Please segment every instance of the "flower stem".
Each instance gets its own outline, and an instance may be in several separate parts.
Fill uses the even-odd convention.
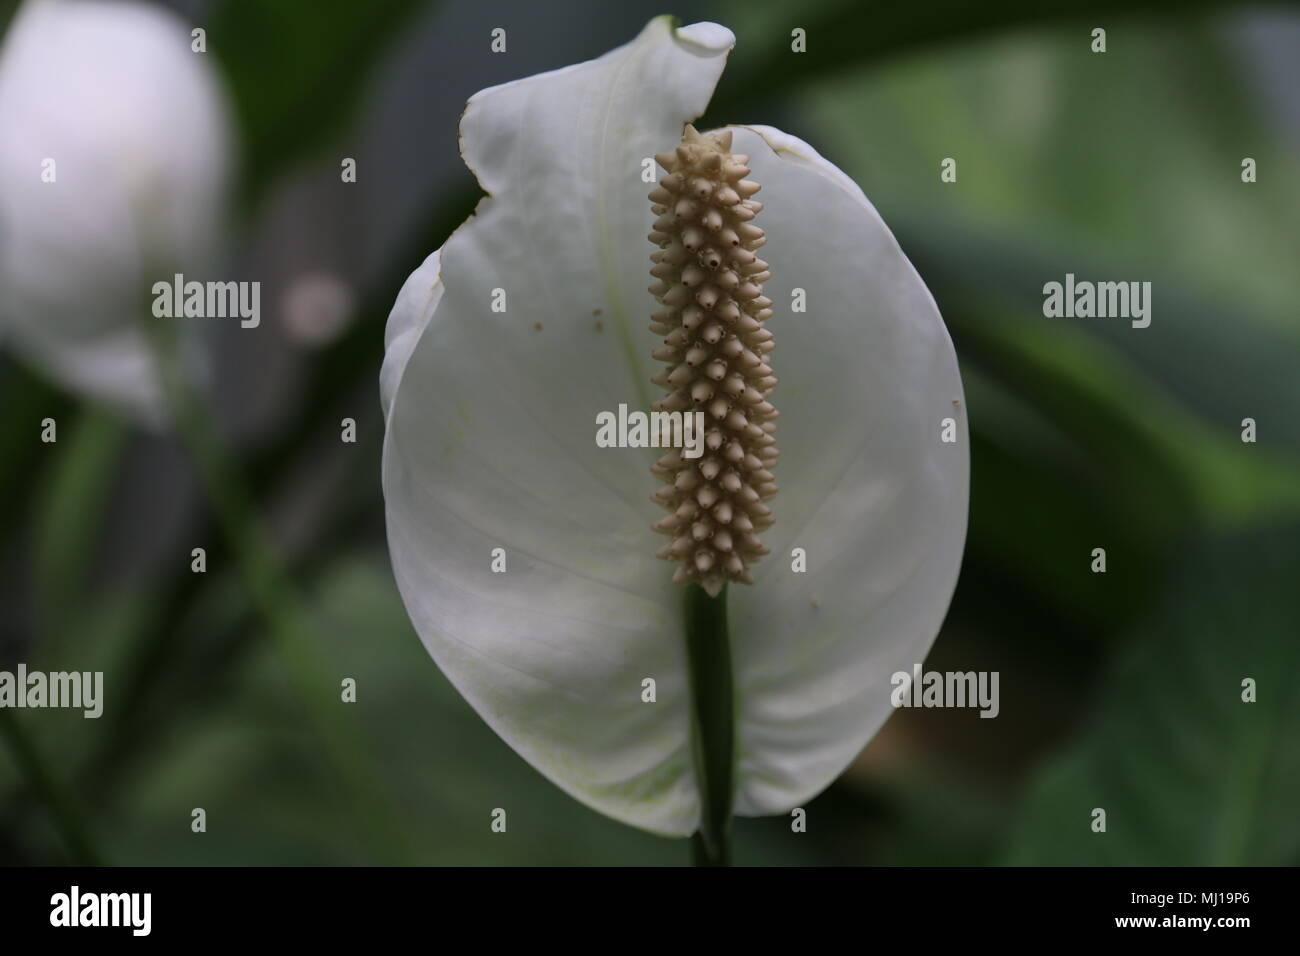
[[[730,862],[730,828],[733,800],[735,749],[735,704],[730,642],[727,622],[725,585],[716,598],[710,597],[700,585],[692,583],[687,588],[685,601],[686,641],[691,693],[693,748],[697,780],[701,795],[701,824],[692,841],[695,866],[727,866]]]
[[[306,616],[295,589],[282,570],[238,467],[226,451],[205,405],[187,378],[174,332],[159,323],[146,323],[171,415],[181,438],[190,453],[218,525],[234,557],[253,604],[284,659],[332,760],[349,789],[355,811],[364,819],[375,845],[395,859],[406,860],[408,852],[390,796],[381,789],[379,769],[355,727],[338,716],[338,710],[325,703],[324,689],[334,682],[320,669],[302,623]]]
[[[84,866],[102,866],[103,859],[83,821],[77,802],[50,767],[32,737],[14,714],[7,709],[0,709],[0,735],[7,740],[16,762],[21,767],[33,789],[44,798],[45,804],[62,836],[74,864]]]

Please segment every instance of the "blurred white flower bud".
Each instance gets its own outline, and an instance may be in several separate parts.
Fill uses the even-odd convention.
[[[205,53],[192,53],[189,29],[172,14],[151,5],[117,0],[28,0],[16,15],[0,49],[0,340],[61,384],[93,398],[110,400],[154,421],[161,417],[162,394],[142,324],[150,309],[152,284],[181,271],[199,277],[219,242],[230,170],[230,133],[221,89]]]

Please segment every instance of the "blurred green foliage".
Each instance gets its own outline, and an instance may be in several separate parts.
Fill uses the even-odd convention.
[[[1299,863],[1296,604],[1285,579],[1300,552],[1300,401],[1297,256],[1295,155],[1252,89],[1219,18],[1187,18],[1188,3],[916,4],[813,2],[722,5],[711,15],[735,29],[739,45],[708,116],[719,122],[771,122],[804,137],[863,185],[932,289],[958,346],[972,427],[972,507],[966,567],[930,666],[1001,670],[1004,701],[997,721],[962,712],[899,713],[853,771],[809,806],[809,833],[793,836],[785,820],[737,821],[738,863]],[[83,542],[97,540],[130,442],[118,426],[15,368],[0,378],[0,512],[7,555],[36,595],[34,660],[73,659],[120,690],[99,722],[60,712],[21,721],[22,746],[0,747],[0,860],[47,863],[90,858],[77,829],[112,863],[685,863],[686,846],[629,830],[581,807],[535,773],[489,731],[432,665],[411,629],[385,566],[376,423],[364,429],[352,466],[329,486],[324,516],[279,556],[294,578],[314,683],[307,683],[269,631],[206,510],[192,538],[209,542],[210,572],[96,585]],[[364,107],[369,81],[424,3],[262,3],[214,3],[209,43],[227,78],[244,144],[244,197],[251,219],[275,186],[348,129]],[[337,420],[338,396],[375,395],[385,315],[405,275],[471,211],[478,195],[467,172],[460,188],[440,191],[385,275],[364,295],[348,335],[313,359],[302,396],[275,437],[247,450],[239,464],[261,506],[294,495],[293,476]],[[1044,320],[1041,284],[1069,273],[1155,282],[1154,324],[1141,332],[1109,320]],[[338,700],[334,674],[358,680],[353,723],[330,748],[311,713]],[[31,446],[29,422],[57,412],[63,431],[52,454]],[[199,805],[219,839],[191,835],[188,811]],[[508,836],[489,834],[488,810],[511,806]],[[1088,31],[1104,17],[1110,51],[1088,53]],[[808,54],[788,53],[792,25],[808,30]],[[1241,156],[1259,160],[1260,182],[1240,183]],[[1088,574],[1089,553],[1107,547],[1108,573]],[[1259,703],[1240,703],[1240,680],[1257,679]],[[1258,419],[1258,444],[1240,442],[1240,420]],[[958,159],[958,183],[940,182],[939,161]],[[1092,834],[1090,811],[1107,808],[1108,834]],[[31,754],[53,772],[34,776]]]
[[[237,116],[244,152],[244,191],[252,198],[258,197],[295,164],[335,141],[354,118],[368,88],[365,77],[377,66],[414,15],[427,6],[417,0],[317,0],[309,6],[290,2],[257,3],[228,1],[216,4],[209,36],[212,50],[222,65]]]
[[[1028,795],[1008,860],[1020,864],[1300,865],[1300,820],[1294,805],[1300,784],[1300,662],[1300,603],[1285,598],[1293,583],[1299,525],[1201,543],[1151,620],[1138,628],[1115,662],[1096,711],[1079,739],[1054,758]],[[1096,807],[1106,810],[1105,836],[1079,825]]]

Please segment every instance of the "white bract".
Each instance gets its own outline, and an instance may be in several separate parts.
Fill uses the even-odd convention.
[[[381,386],[387,422],[383,477],[390,548],[397,582],[416,631],[441,669],[494,730],[540,771],[579,800],[621,821],[665,835],[689,835],[701,820],[693,770],[681,586],[671,585],[672,566],[656,559],[654,450],[596,447],[596,415],[624,403],[644,410],[656,395],[648,318],[657,306],[647,290],[650,251],[645,158],[677,147],[685,123],[703,113],[735,39],[712,23],[676,29],[661,17],[630,43],[594,61],[482,91],[471,99],[462,121],[462,153],[487,193],[476,214],[409,278],[391,314]],[[968,458],[965,412],[954,350],[933,299],[860,188],[803,142],[766,126],[735,126],[733,151],[744,154],[761,188],[775,351],[782,456],[774,526],[763,534],[772,554],[755,567],[755,582],[728,588],[737,702],[736,813],[782,813],[814,796],[840,774],[890,714],[891,675],[923,660],[945,616],[959,568],[966,527]],[[792,570],[795,548],[806,552],[807,572]],[[791,310],[795,289],[805,292],[806,312]],[[644,679],[655,680],[655,702],[641,698]]]
[[[175,16],[152,5],[106,0],[28,0],[16,15],[0,48],[0,340],[61,384],[92,397],[112,401],[157,419],[162,393],[140,322],[149,314],[152,284],[207,263],[224,205],[228,178],[230,138],[222,95],[205,55],[192,52],[189,31]]]

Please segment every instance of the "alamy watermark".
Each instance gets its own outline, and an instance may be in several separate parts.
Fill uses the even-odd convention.
[[[670,412],[658,411],[647,413],[639,410],[629,411],[627,404],[619,404],[617,413],[610,411],[599,412],[596,417],[596,443],[598,447],[681,448],[683,458],[696,459],[703,455],[705,436],[705,417],[703,411],[683,412],[676,411]]]
[[[913,664],[912,672],[898,671],[891,676],[891,703],[896,708],[914,707],[919,708],[980,708],[980,718],[996,718],[1000,712],[999,691],[999,671],[922,672],[922,664]]]
[[[117,927],[130,928],[133,935],[138,937],[151,935],[152,894],[148,892],[116,893],[104,893],[82,892],[78,885],[72,885],[67,893],[57,893],[51,896],[50,926],[58,928],[98,927]]]
[[[1042,310],[1045,317],[1091,318],[1130,318],[1132,328],[1147,328],[1151,323],[1152,294],[1150,281],[1076,281],[1073,273],[1066,273],[1065,282],[1049,281],[1043,287],[1044,302]]]
[[[239,318],[241,328],[256,328],[260,323],[260,281],[186,281],[181,273],[176,273],[171,281],[161,281],[154,283],[151,290],[154,296],[152,311],[156,318]]]
[[[93,719],[101,717],[103,707],[103,672],[55,672],[29,671],[24,663],[19,663],[15,672],[0,670],[0,708],[59,708],[82,709],[84,718]]]

